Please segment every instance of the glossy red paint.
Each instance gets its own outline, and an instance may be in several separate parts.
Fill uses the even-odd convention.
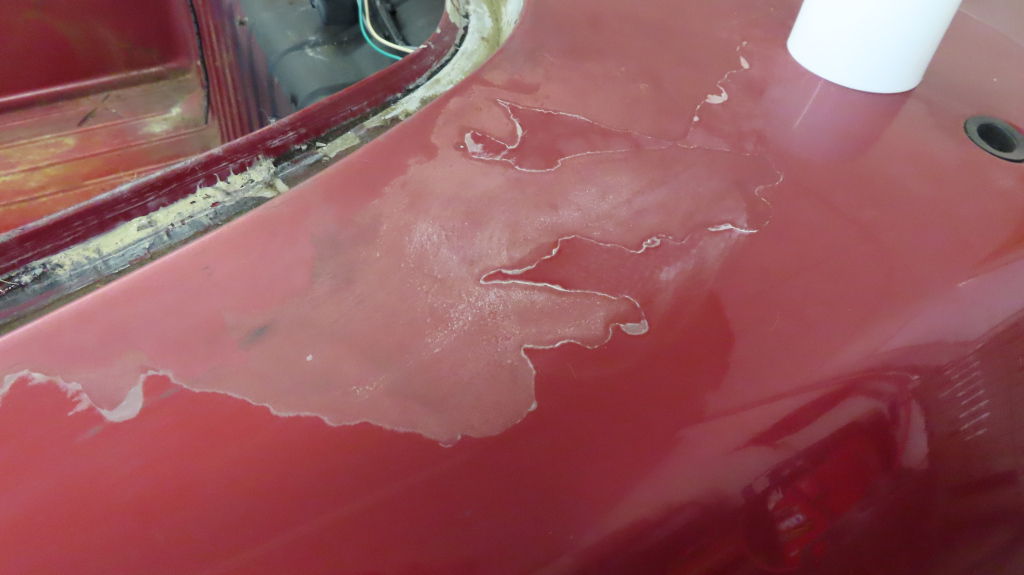
[[[119,405],[143,379],[145,401],[136,417],[115,424],[90,407],[68,415],[82,389],[14,375],[0,411],[6,473],[0,475],[0,533],[9,546],[0,563],[9,572],[294,573],[989,573],[1017,571],[1024,560],[1024,507],[1020,498],[1017,412],[1024,361],[1023,171],[976,148],[962,133],[964,119],[981,112],[1024,124],[1024,23],[1018,4],[966,1],[921,87],[901,97],[850,93],[811,76],[787,56],[784,42],[799,4],[792,0],[631,3],[534,0],[502,51],[467,81],[382,137],[288,193],[166,257],[0,338],[2,373],[29,370],[81,384],[89,402],[119,420]],[[425,355],[443,334],[454,339],[436,362]]]

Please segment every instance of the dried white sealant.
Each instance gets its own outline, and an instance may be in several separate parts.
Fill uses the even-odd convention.
[[[705,100],[698,107],[693,118],[693,122],[700,121],[700,108],[705,104],[718,105],[728,101],[729,95],[726,89],[723,85],[733,74],[749,69],[750,65],[748,61],[740,52],[748,43],[743,41],[736,49],[740,64],[739,68],[728,71],[716,85],[719,91],[719,94],[708,94]]]
[[[107,232],[60,252],[37,261],[30,271],[7,277],[5,283],[27,284],[34,280],[40,269],[61,270],[68,274],[108,260],[117,254],[127,251],[131,254],[127,259],[145,257],[149,247],[147,239],[161,234],[166,230],[199,214],[213,210],[217,205],[233,203],[249,198],[272,198],[288,190],[287,185],[277,177],[273,161],[261,157],[249,169],[210,186],[198,188],[196,192],[168,206],[126,222]]]
[[[116,423],[132,419],[138,415],[143,407],[144,399],[143,387],[145,379],[152,375],[164,375],[159,372],[150,371],[140,376],[136,385],[130,389],[126,396],[118,406],[109,410],[98,407],[91,400],[81,385],[75,382],[65,382],[61,377],[52,377],[26,370],[17,373],[6,375],[0,388],[0,403],[16,382],[31,386],[50,384],[61,390],[74,405],[68,415],[73,415],[90,409],[94,410],[108,421]]]
[[[733,74],[740,71],[750,69],[750,63],[739,53],[748,43],[744,42],[736,49],[740,64],[740,68],[728,71],[725,75],[716,85],[720,92],[719,94],[709,94],[704,102],[715,105],[723,103],[728,100],[729,96],[723,85],[729,78]]]

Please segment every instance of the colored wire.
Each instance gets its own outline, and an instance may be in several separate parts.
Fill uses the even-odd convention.
[[[375,39],[384,46],[395,50],[407,53],[411,53],[415,51],[415,48],[400,45],[390,42],[382,37],[374,30],[370,16],[369,7],[369,0],[358,0],[362,5],[365,18],[365,27],[373,37]]]
[[[367,0],[357,0],[360,10],[359,23],[361,32],[365,40],[369,46],[379,53],[389,58],[397,60],[401,60],[401,57],[387,52],[375,45],[368,35],[362,14],[362,9],[363,3]]]

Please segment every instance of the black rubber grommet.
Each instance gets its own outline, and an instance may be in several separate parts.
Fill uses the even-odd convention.
[[[1000,119],[988,116],[975,116],[968,119],[964,125],[964,129],[971,141],[990,154],[1005,160],[1019,163],[1024,161],[1024,134],[1010,124]]]

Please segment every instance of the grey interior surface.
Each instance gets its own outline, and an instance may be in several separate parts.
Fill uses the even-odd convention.
[[[240,0],[251,33],[266,57],[270,73],[296,110],[304,108],[385,68],[396,61],[377,52],[365,40],[358,25],[356,0],[315,0],[316,6],[309,0]],[[399,44],[420,45],[435,31],[442,17],[445,0],[368,0],[375,30],[388,40]],[[389,31],[397,32],[400,38],[396,40]],[[380,10],[388,12],[382,18]]]

